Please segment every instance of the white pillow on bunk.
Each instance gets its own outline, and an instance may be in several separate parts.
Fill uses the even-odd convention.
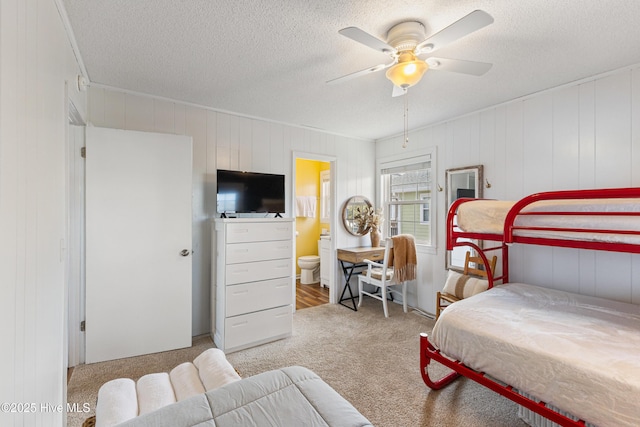
[[[442,292],[453,295],[461,299],[467,298],[476,294],[487,290],[489,284],[488,280],[482,279],[467,275],[462,274],[453,270],[449,270],[448,276],[444,288]]]

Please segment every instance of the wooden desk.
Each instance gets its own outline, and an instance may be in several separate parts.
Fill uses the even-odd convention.
[[[351,248],[337,249],[337,258],[340,262],[342,268],[346,283],[340,298],[339,303],[344,306],[357,312],[357,308],[354,295],[351,289],[350,282],[351,277],[355,269],[368,266],[363,260],[368,259],[374,261],[382,261],[385,249],[384,247],[355,247]],[[352,308],[342,302],[350,299],[353,306]],[[345,293],[348,289],[350,296],[345,298]]]

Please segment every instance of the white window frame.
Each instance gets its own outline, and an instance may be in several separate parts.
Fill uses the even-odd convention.
[[[330,177],[330,170],[324,170],[320,172],[320,222],[325,223],[330,223],[330,184],[331,186]]]
[[[411,165],[424,162],[431,162],[431,170],[432,188],[430,200],[430,219],[429,223],[431,240],[429,244],[419,243],[416,244],[418,252],[435,254],[437,247],[437,216],[433,214],[437,211],[437,169],[437,151],[436,147],[427,147],[419,150],[409,151],[393,155],[379,157],[376,162],[376,166],[377,176],[381,177],[378,183],[379,192],[378,190],[376,205],[380,206],[384,206],[384,212],[385,222],[391,218],[391,213],[386,198],[390,190],[384,182],[382,171],[386,169]],[[383,234],[384,239],[388,237],[387,232],[389,224],[385,223]]]

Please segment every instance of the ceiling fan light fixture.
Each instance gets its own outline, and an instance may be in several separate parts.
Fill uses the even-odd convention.
[[[419,82],[424,74],[429,68],[425,61],[419,60],[414,57],[412,60],[400,62],[389,69],[386,73],[386,77],[393,82],[394,85],[403,88],[407,88],[412,86]]]

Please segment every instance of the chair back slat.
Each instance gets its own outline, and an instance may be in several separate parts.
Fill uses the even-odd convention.
[[[473,275],[488,278],[487,266],[485,266],[483,259],[479,256],[471,256],[470,251],[467,251],[465,256],[464,273],[466,275]],[[489,268],[492,274],[495,273],[495,269],[497,261],[497,257],[495,255],[491,258]],[[475,267],[470,266],[473,262],[477,266]]]
[[[386,240],[385,238],[385,250],[382,265],[383,263],[383,268],[382,277],[386,277],[388,267],[393,267],[389,265],[389,261],[393,250],[393,241],[391,238],[387,238]]]

